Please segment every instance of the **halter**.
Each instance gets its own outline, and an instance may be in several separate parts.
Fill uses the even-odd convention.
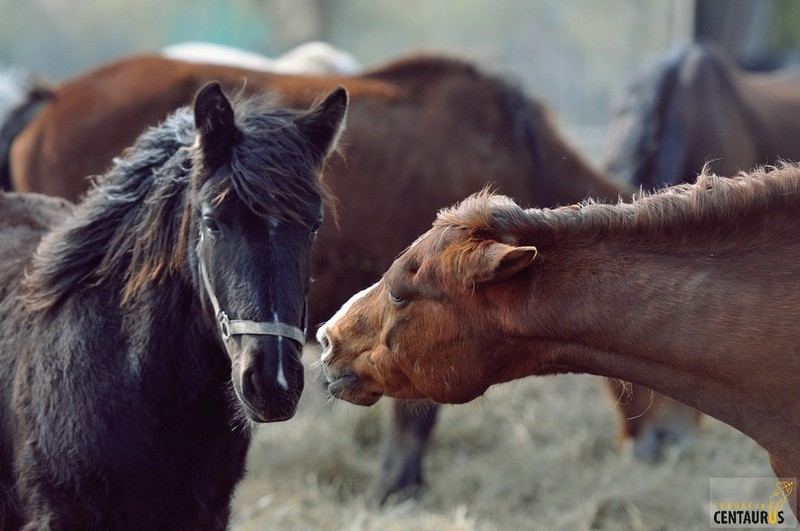
[[[207,292],[212,304],[216,319],[218,323],[222,337],[225,342],[233,335],[269,335],[288,338],[297,342],[302,349],[305,342],[308,315],[307,306],[307,298],[304,304],[304,329],[279,321],[267,322],[258,322],[247,320],[230,320],[226,313],[222,310],[211,286],[202,258],[198,256],[200,264],[199,268]]]

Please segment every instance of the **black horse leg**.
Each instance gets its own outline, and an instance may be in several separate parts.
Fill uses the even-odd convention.
[[[422,472],[422,457],[436,420],[439,405],[428,401],[406,401],[394,400],[391,425],[383,453],[381,469],[372,486],[372,500],[380,504],[384,503],[390,495],[398,493],[411,497],[416,496],[423,485]]]

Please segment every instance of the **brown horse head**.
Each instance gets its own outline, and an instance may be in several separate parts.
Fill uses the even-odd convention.
[[[422,236],[398,258],[378,283],[356,295],[319,331],[317,337],[324,348],[322,365],[332,395],[367,406],[384,395],[407,399],[429,398],[438,402],[463,403],[481,395],[489,385],[503,380],[504,366],[509,358],[508,347],[513,345],[512,321],[507,318],[515,291],[521,287],[514,279],[537,258],[537,249],[532,246],[521,246],[506,237],[493,236],[486,227],[470,228],[443,220],[458,215],[457,211],[444,211],[433,229]],[[490,201],[512,204],[506,197],[492,196]],[[489,210],[481,210],[480,215],[491,216]],[[480,195],[482,202],[489,196]]]
[[[491,385],[530,375],[582,372],[618,378],[651,388],[733,425],[771,452],[773,468],[778,476],[795,475],[800,468],[800,455],[793,443],[799,430],[782,419],[798,413],[797,402],[787,398],[798,385],[797,326],[800,306],[791,295],[793,283],[800,273],[800,230],[797,223],[800,200],[800,168],[785,164],[776,169],[728,178],[702,174],[696,183],[679,185],[617,205],[591,203],[554,209],[522,209],[505,197],[479,194],[440,214],[433,227],[392,264],[379,283],[351,299],[317,334],[324,348],[321,364],[331,395],[360,404],[372,404],[382,395],[459,403],[478,397]]]

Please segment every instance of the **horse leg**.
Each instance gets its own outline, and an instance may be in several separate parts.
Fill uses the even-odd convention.
[[[702,416],[696,409],[635,384],[624,384],[618,380],[609,378],[606,383],[616,404],[620,419],[618,442],[621,446],[630,443],[635,456],[647,462],[656,463],[662,458],[664,450],[669,447],[677,448],[679,452],[687,451],[694,443]]]
[[[383,450],[381,468],[371,489],[371,501],[382,505],[392,494],[401,493],[410,497],[416,496],[423,485],[422,472],[422,457],[436,420],[439,405],[426,401],[403,401],[395,400],[393,404],[391,427]]]

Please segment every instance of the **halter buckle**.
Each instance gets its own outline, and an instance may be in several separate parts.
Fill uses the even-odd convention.
[[[224,311],[220,311],[217,316],[217,319],[220,329],[223,340],[227,341],[231,336],[231,330],[230,321],[227,315]]]

